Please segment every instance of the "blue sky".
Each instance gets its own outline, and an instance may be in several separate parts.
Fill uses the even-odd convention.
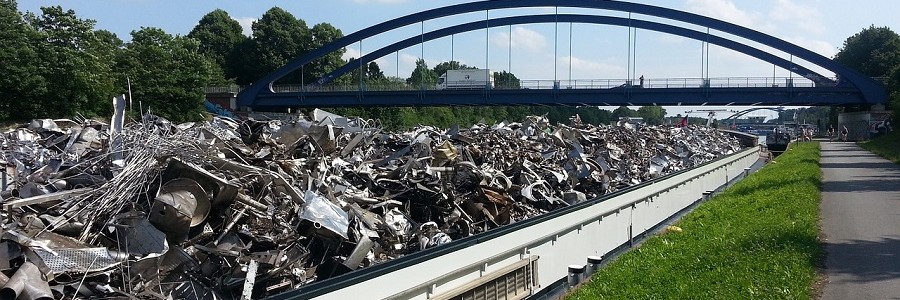
[[[415,46],[377,60],[386,75],[406,77],[411,73],[414,61],[423,54],[429,65],[452,59],[481,68],[487,67],[493,70],[509,70],[522,79],[549,80],[621,79],[643,75],[648,78],[703,77],[701,42],[648,31],[637,31],[633,63],[628,62],[628,28],[600,25],[574,24],[571,28],[572,36],[570,49],[569,24],[533,24],[476,31],[428,42],[423,47]],[[20,10],[38,11],[41,6],[58,5],[75,10],[80,17],[97,20],[97,28],[108,29],[128,41],[130,32],[141,27],[159,27],[172,34],[187,34],[203,15],[217,8],[223,9],[244,26],[248,35],[250,24],[272,6],[279,6],[305,21],[309,26],[323,22],[330,23],[348,34],[377,23],[419,11],[469,1],[397,0],[264,1],[210,0],[178,1],[145,0],[20,0]],[[697,13],[746,26],[794,43],[831,58],[846,38],[870,25],[885,26],[900,31],[900,2],[893,0],[852,1],[840,0],[649,0],[638,2]],[[787,71],[730,50],[710,46],[708,77],[755,77],[790,76]],[[422,29],[419,24],[377,36],[348,48],[345,57],[356,56],[419,33]],[[484,12],[429,21],[424,24],[425,32],[464,22],[483,20]],[[533,8],[490,12],[491,17],[555,12],[555,8]],[[627,16],[618,12],[560,8],[558,13],[576,13]],[[801,61],[796,62],[802,65],[827,73]],[[640,19],[660,21],[649,17],[633,16]],[[668,111],[683,111],[691,108],[685,107]],[[786,54],[779,54],[786,59],[791,58]],[[629,65],[635,72],[628,72]]]

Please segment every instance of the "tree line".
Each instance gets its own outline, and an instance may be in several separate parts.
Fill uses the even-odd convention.
[[[223,10],[217,9],[203,16],[187,35],[172,35],[159,28],[145,27],[132,31],[128,43],[109,31],[95,28],[96,21],[79,18],[75,12],[58,6],[41,8],[41,12],[19,12],[16,0],[0,0],[0,62],[0,121],[18,121],[40,118],[107,116],[111,114],[110,98],[131,91],[133,105],[178,122],[199,120],[208,117],[203,108],[204,87],[218,85],[247,85],[293,60],[343,36],[341,30],[327,23],[308,26],[305,21],[278,7],[271,8],[252,24],[252,35],[243,35],[241,25]],[[569,118],[578,114],[582,122],[596,124],[609,123],[623,117],[641,117],[650,124],[664,123],[665,109],[648,105],[635,110],[623,106],[612,111],[591,107],[564,107],[492,106],[488,107],[437,107],[333,108],[337,113],[379,119],[387,128],[399,128],[419,124],[442,126],[521,119],[524,115],[547,115],[551,122],[568,122]],[[896,91],[900,90],[900,38],[889,29],[872,27],[848,39],[836,60],[872,76],[887,77],[895,104],[900,96]],[[472,68],[456,61],[442,62],[430,68],[421,58],[407,78],[386,77],[377,63],[360,64],[359,69],[334,79],[335,84],[396,85],[433,85],[446,70]],[[280,79],[276,84],[310,84],[348,62],[342,58],[346,50],[342,49],[319,58],[299,70]],[[514,74],[505,71],[493,73],[495,84],[500,87],[517,87],[520,81]]]
[[[838,62],[867,76],[880,79],[885,84],[889,97],[887,108],[893,111],[895,120],[900,119],[900,80],[900,36],[888,27],[878,27],[871,25],[845,40],[842,47],[833,59]],[[830,118],[830,124],[837,124],[837,113],[843,111],[865,110],[869,107],[850,107],[833,109]]]

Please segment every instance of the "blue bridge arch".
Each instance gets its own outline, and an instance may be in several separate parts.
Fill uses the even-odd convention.
[[[488,27],[532,23],[563,22],[605,24],[641,28],[678,35],[726,47],[774,64],[811,80],[819,86],[827,87],[814,90],[793,88],[781,97],[788,98],[803,96],[810,99],[805,104],[810,105],[821,99],[822,104],[848,103],[848,98],[856,99],[851,104],[883,103],[887,97],[884,87],[874,80],[811,51],[772,36],[744,27],[708,17],[667,8],[628,2],[604,0],[494,0],[453,5],[419,12],[384,22],[355,32],[300,57],[262,78],[238,95],[238,107],[270,106],[300,106],[304,96],[292,93],[275,93],[272,86],[274,82],[318,58],[367,38],[408,25],[444,17],[474,12],[514,8],[541,7],[558,7],[585,8],[629,12],[702,26],[760,43],[816,65],[835,73],[840,79],[837,83],[817,73],[759,49],[728,39],[678,26],[640,20],[604,16],[555,14],[551,15],[531,15],[493,19],[456,25],[405,39],[363,56],[352,65],[348,64],[319,79],[318,83],[326,83],[336,77],[353,69],[360,63],[367,63],[372,60],[423,41]],[[456,96],[482,96],[481,101],[466,102],[470,104],[518,104],[509,100],[514,93],[496,93],[493,98],[486,90],[466,93],[455,93]],[[362,91],[355,93],[337,93],[323,98],[327,103],[337,105],[364,105]],[[670,101],[654,101],[662,92],[627,91],[619,100],[644,99],[656,104],[676,104]],[[710,97],[710,90],[703,91],[688,91],[682,95],[698,103]],[[426,92],[419,92],[414,98],[419,98],[418,104],[453,104],[457,102],[427,101],[423,102]],[[735,94],[732,89],[728,97],[747,100],[729,102],[746,104],[755,96]],[[554,101],[540,104],[578,104],[564,101],[557,92],[552,92]],[[756,93],[771,94],[782,91],[757,89]],[[259,103],[258,99],[277,99]],[[342,101],[349,96],[357,101]],[[371,105],[383,105],[384,103],[373,101]],[[323,101],[312,103],[322,105]]]

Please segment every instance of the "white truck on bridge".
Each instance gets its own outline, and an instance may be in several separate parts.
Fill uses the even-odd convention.
[[[462,69],[458,70],[447,70],[447,72],[439,77],[436,88],[440,90],[447,89],[490,89],[494,87],[494,82],[492,74],[489,69]]]

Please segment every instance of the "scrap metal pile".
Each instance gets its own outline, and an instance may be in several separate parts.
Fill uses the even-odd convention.
[[[37,120],[2,134],[3,185],[0,248],[0,299],[122,298],[161,299],[224,299],[267,296],[446,243],[603,195],[665,174],[692,167],[740,149],[736,140],[707,127],[595,126],[578,124],[551,126],[544,117],[529,117],[520,123],[479,124],[467,129],[456,127],[445,130],[424,126],[403,132],[385,132],[366,120],[337,116],[317,109],[310,120],[262,121],[216,118],[204,123],[173,124],[151,114],[116,131],[97,121]]]

